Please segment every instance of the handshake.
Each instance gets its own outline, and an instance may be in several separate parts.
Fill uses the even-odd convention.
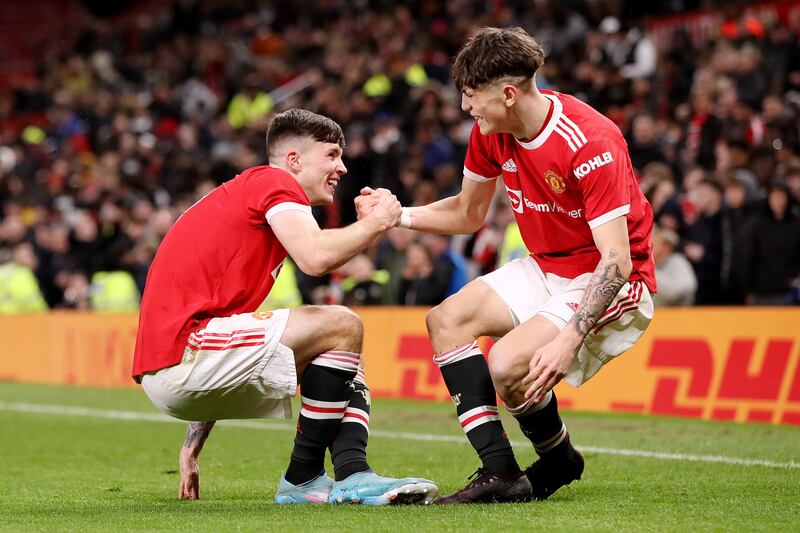
[[[407,226],[408,213],[400,204],[395,195],[388,190],[383,188],[373,189],[369,187],[365,187],[360,190],[360,195],[354,199],[358,220],[367,219],[379,225],[381,231],[385,231],[393,227],[400,225]]]

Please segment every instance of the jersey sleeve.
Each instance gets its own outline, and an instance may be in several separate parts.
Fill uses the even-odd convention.
[[[590,228],[593,229],[618,217],[627,215],[630,211],[631,202],[629,176],[630,166],[627,148],[623,140],[612,137],[599,140],[591,140],[578,149],[573,160],[573,173],[580,183],[587,221]]]
[[[491,136],[481,134],[478,126],[476,122],[471,132],[463,171],[464,176],[475,181],[485,182],[494,180],[501,176],[501,168],[493,155],[492,142]]]
[[[307,196],[298,182],[288,173],[274,169],[270,169],[251,177],[246,188],[246,200],[248,208],[257,214],[257,219],[262,221],[266,219],[268,225],[273,216],[278,213],[291,210],[300,211],[312,216],[311,206]]]

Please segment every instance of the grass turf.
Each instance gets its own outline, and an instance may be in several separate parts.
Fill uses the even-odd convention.
[[[249,428],[218,423],[206,445],[201,460],[201,501],[177,501],[177,453],[185,432],[185,424],[18,411],[0,406],[0,530],[34,530],[351,531],[511,531],[539,529],[576,531],[662,530],[745,530],[796,531],[800,522],[800,469],[658,459],[587,452],[584,479],[559,491],[546,502],[448,507],[279,506],[272,503],[280,471],[286,467],[292,443],[293,421],[254,422]],[[605,415],[565,412],[564,417],[575,444],[593,447],[728,456],[785,463],[800,460],[800,428],[693,421],[630,415]],[[428,477],[436,481],[444,494],[460,487],[479,462],[459,430],[451,405],[377,400],[372,404],[370,464],[383,475]],[[141,391],[91,389],[0,383],[0,401],[156,413]],[[428,442],[387,437],[387,430],[459,437],[459,442]],[[519,445],[516,452],[521,465],[534,460],[531,447]],[[512,419],[504,421],[513,441],[524,440]]]

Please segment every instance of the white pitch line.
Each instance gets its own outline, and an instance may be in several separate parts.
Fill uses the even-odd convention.
[[[28,413],[76,416],[111,419],[186,424],[186,422],[162,414],[116,410],[105,410],[85,407],[9,402],[0,401],[0,411],[11,411]],[[592,453],[666,460],[728,464],[742,466],[757,466],[782,469],[800,469],[800,461],[778,462],[761,459],[742,458],[718,455],[701,455],[587,446],[579,446],[579,450],[588,453]],[[370,436],[374,437],[431,442],[442,442],[466,444],[466,439],[462,436],[413,433],[376,430],[370,430]],[[279,431],[295,431],[295,425],[246,420],[226,420],[221,422],[224,426],[252,429]],[[518,446],[526,444],[521,441],[512,441],[513,445]]]

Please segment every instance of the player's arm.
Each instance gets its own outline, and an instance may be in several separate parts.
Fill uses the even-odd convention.
[[[496,185],[496,180],[479,182],[464,176],[461,190],[458,194],[424,206],[407,208],[410,219],[410,227],[415,230],[432,233],[449,234],[475,233],[483,224],[490,206]]]
[[[398,223],[401,210],[398,200],[385,189],[376,193],[378,195],[376,204],[369,214],[362,219],[344,228],[321,230],[313,217],[301,211],[293,210],[284,211],[273,215],[269,222],[276,236],[300,269],[309,275],[318,276],[334,270],[362,251],[381,234]]]
[[[191,422],[188,429],[179,457],[180,476],[179,499],[199,499],[200,494],[199,487],[199,455],[216,421],[209,421],[207,422]]]
[[[490,206],[496,185],[496,180],[484,181],[476,181],[464,176],[461,191],[456,195],[422,206],[405,208],[407,219],[399,221],[404,225],[418,231],[442,234],[461,234],[474,233],[482,226]],[[368,188],[364,188],[361,192],[361,196],[356,203],[360,218],[371,210],[371,204],[368,197],[375,192]]]
[[[632,268],[626,216],[622,215],[596,227],[592,231],[594,241],[601,254],[601,258],[588,283],[578,310],[570,321],[554,340],[537,350],[531,362],[529,375],[523,379],[523,384],[528,387],[525,396],[538,403],[566,374],[578,349],[586,336],[598,322],[630,275]]]
[[[587,286],[580,306],[561,334],[577,350],[588,333],[598,322],[630,275],[632,270],[632,265],[626,216],[620,216],[592,230],[594,242],[602,257]]]

